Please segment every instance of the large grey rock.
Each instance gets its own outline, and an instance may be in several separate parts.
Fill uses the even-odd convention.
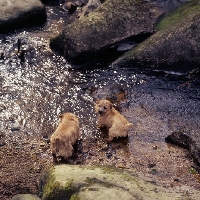
[[[136,173],[129,171],[119,169],[110,167],[101,167],[73,165],[58,165],[45,172],[41,177],[40,182],[40,195],[43,200],[57,199],[55,200],[68,199],[91,200],[95,199],[98,200],[106,199],[105,200],[127,199],[125,200],[143,199],[147,200],[154,199],[156,200],[161,199],[169,200],[178,199],[199,199],[200,197],[199,191],[193,190],[189,197],[184,197],[184,195],[178,192],[178,188],[176,189],[168,189],[160,187],[150,183],[151,182],[144,181],[137,177]]]
[[[0,3],[0,33],[3,33],[7,31],[13,31],[13,30],[25,27],[29,27],[35,25],[39,25],[43,24],[46,20],[46,10],[44,6],[41,2],[40,0],[1,0]]]
[[[82,64],[86,62],[96,62],[96,63],[100,60],[108,60],[116,56],[115,46],[113,44],[120,41],[130,37],[135,36],[134,42],[138,35],[148,35],[154,33],[155,24],[159,18],[163,13],[156,5],[150,2],[146,1],[139,1],[107,0],[99,7],[95,11],[80,19],[75,21],[67,26],[57,37],[51,39],[50,46],[55,50],[63,54],[66,58],[69,61],[76,64]]]
[[[200,162],[200,147],[199,136],[197,135],[196,137],[190,133],[185,133],[182,131],[176,131],[166,137],[166,142],[174,144],[186,149],[188,149],[188,150],[196,163],[198,164],[198,170],[199,172]]]
[[[161,69],[177,71],[187,71],[199,67],[200,59],[200,4],[198,0],[193,0],[188,3],[183,5],[163,19],[157,27],[158,32],[129,52],[114,63],[119,66],[131,66],[140,68],[145,67],[143,68]]]
[[[37,195],[33,194],[18,194],[14,196],[13,196],[11,200],[40,200],[40,199]]]

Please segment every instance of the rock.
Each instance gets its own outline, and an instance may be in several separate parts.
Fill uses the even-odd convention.
[[[1,51],[0,54],[0,59],[3,60],[4,58],[4,52]]]
[[[40,0],[31,0],[27,1],[19,0],[3,0],[1,1],[0,2],[0,33],[4,33],[8,31],[13,31],[20,28],[34,26],[43,24],[46,20],[46,10],[44,6],[41,2]]]
[[[107,0],[94,11],[86,16],[81,18],[66,26],[62,33],[61,33],[56,37],[51,39],[50,45],[52,49],[59,52],[65,56],[68,61],[77,65],[85,63],[92,63],[105,62],[110,61],[117,56],[122,54],[122,52],[117,51],[114,44],[126,38],[133,37],[138,39],[138,35],[142,35],[141,37],[145,38],[154,32],[155,24],[163,12],[159,9],[153,4],[149,2],[145,1],[128,1],[118,0],[114,1],[110,0]]]
[[[5,142],[1,142],[0,140],[0,147],[5,145],[6,143]]]
[[[167,0],[161,1],[163,0],[159,1],[161,0],[156,0],[156,2],[159,6],[160,7],[164,10],[167,12],[165,13],[167,13],[174,10],[176,8],[183,4],[184,3],[189,1],[187,0]]]
[[[125,168],[127,167],[123,164],[125,163],[120,163],[115,166],[118,168]]]
[[[175,132],[174,132],[170,135],[165,138],[165,140],[166,142],[174,144],[186,149],[188,149],[195,162],[196,162],[199,167],[200,167],[200,145],[199,141],[195,139],[195,137],[188,133],[187,135],[186,133],[179,131]],[[199,138],[198,135],[197,138]]]
[[[82,8],[82,12],[79,14],[80,19],[81,18],[88,14],[94,10],[101,5],[101,2],[98,0],[89,0],[87,4]]]
[[[157,150],[157,146],[155,145],[154,145],[151,147],[155,150]]]
[[[63,5],[63,9],[69,11],[71,13],[75,12],[77,8],[77,5],[75,3],[71,2],[67,2]]]
[[[168,15],[156,26],[157,32],[149,38],[143,42],[135,48],[126,53],[123,57],[116,61],[114,65],[123,66],[133,66],[140,69],[145,68],[151,68],[151,70],[158,70],[156,69],[179,71],[183,72],[187,72],[199,66],[200,58],[200,15],[199,11],[200,9],[200,5],[198,0],[192,0],[192,1],[181,6],[176,10]]]
[[[13,196],[11,200],[40,200],[40,199],[37,195],[33,194],[18,194],[14,196]]]
[[[171,200],[174,199],[182,199],[182,195],[178,187],[169,189],[163,188],[160,186],[155,185],[147,181],[142,180],[138,177],[136,173],[122,169],[110,167],[99,167],[79,165],[63,165],[65,164],[55,166],[44,172],[40,178],[40,182],[39,186],[40,192],[40,197],[44,200],[57,199],[55,200],[68,199],[90,200],[97,199],[108,199],[112,200],[121,199],[167,199]],[[191,194],[191,188],[188,187],[190,193],[188,198],[193,199],[199,199],[200,197],[199,191],[193,190]]]
[[[177,178],[173,178],[175,179],[173,180],[178,182],[179,180],[179,178],[175,177]]]

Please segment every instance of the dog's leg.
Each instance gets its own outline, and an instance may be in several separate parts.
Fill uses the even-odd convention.
[[[97,128],[102,128],[103,127],[102,120],[101,121],[100,116],[97,120]]]
[[[97,122],[97,128],[104,128],[106,126],[102,124],[103,123]]]
[[[58,162],[59,164],[58,157],[57,159],[56,154],[53,154],[53,163],[57,164]]]
[[[105,140],[109,142],[113,140],[114,136],[115,138],[117,134],[116,131],[116,129],[112,127],[109,129],[108,135],[109,137]]]

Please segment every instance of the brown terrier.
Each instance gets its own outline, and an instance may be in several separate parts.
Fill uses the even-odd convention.
[[[55,161],[59,161],[60,158],[65,160],[65,161],[72,155],[73,151],[73,146],[77,140],[79,136],[80,130],[79,125],[79,121],[77,116],[71,113],[64,113],[59,116],[60,120],[60,122],[57,128],[50,138],[50,148],[52,152],[53,157],[57,160]]]
[[[132,126],[133,128],[133,124],[128,122],[125,118],[125,117],[120,114],[113,106],[113,105],[110,101],[106,100],[100,100],[96,102],[95,109],[98,114],[97,127],[100,128],[107,127],[105,128],[109,129],[107,142],[108,141],[112,141],[114,137],[124,137],[128,135],[128,131]]]

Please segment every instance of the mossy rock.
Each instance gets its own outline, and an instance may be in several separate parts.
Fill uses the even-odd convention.
[[[192,0],[192,1],[181,6],[173,12],[168,14],[156,27],[157,31],[154,35],[147,39],[132,50],[128,52],[114,63],[115,65],[122,66],[131,66],[139,68],[146,68],[168,70],[187,72],[199,66],[200,60],[200,4],[198,0]]]
[[[40,0],[31,0],[27,1],[21,0],[1,0],[0,3],[0,33],[4,33],[10,31],[15,31],[16,29],[20,29],[25,27],[29,27],[37,25],[41,25],[45,23],[47,18],[46,9],[44,5],[42,4]]]
[[[40,179],[40,195],[43,200],[62,200],[66,199],[71,200],[98,200],[107,199],[111,200],[122,199],[130,200],[139,199],[143,199],[147,200],[154,199],[163,199],[167,200],[178,199],[186,199],[182,194],[172,190],[168,190],[142,180],[138,178],[137,173],[129,171],[111,167],[100,167],[77,165],[62,165],[57,165],[45,172],[43,174]],[[196,199],[200,198],[200,195],[197,190],[195,194],[191,194],[190,199]]]
[[[110,60],[118,55],[116,51],[112,51],[113,44],[127,38],[137,36],[141,34],[152,34],[154,31],[156,22],[163,13],[154,5],[147,1],[129,0],[123,1],[125,0],[107,0],[93,12],[84,17],[81,18],[66,26],[62,33],[60,33],[56,38],[51,38],[50,45],[52,49],[59,52],[65,56],[68,61],[76,65],[94,62],[96,63],[101,61]]]
[[[186,19],[190,16],[198,14],[200,11],[200,4],[198,0],[193,0],[191,1],[186,3],[178,8],[173,12],[169,13],[164,19],[163,18],[159,24],[157,24],[156,29],[157,31],[166,29],[177,24],[182,24],[185,20]]]
[[[40,200],[40,198],[35,194],[18,194],[14,196],[13,196],[11,200]]]

